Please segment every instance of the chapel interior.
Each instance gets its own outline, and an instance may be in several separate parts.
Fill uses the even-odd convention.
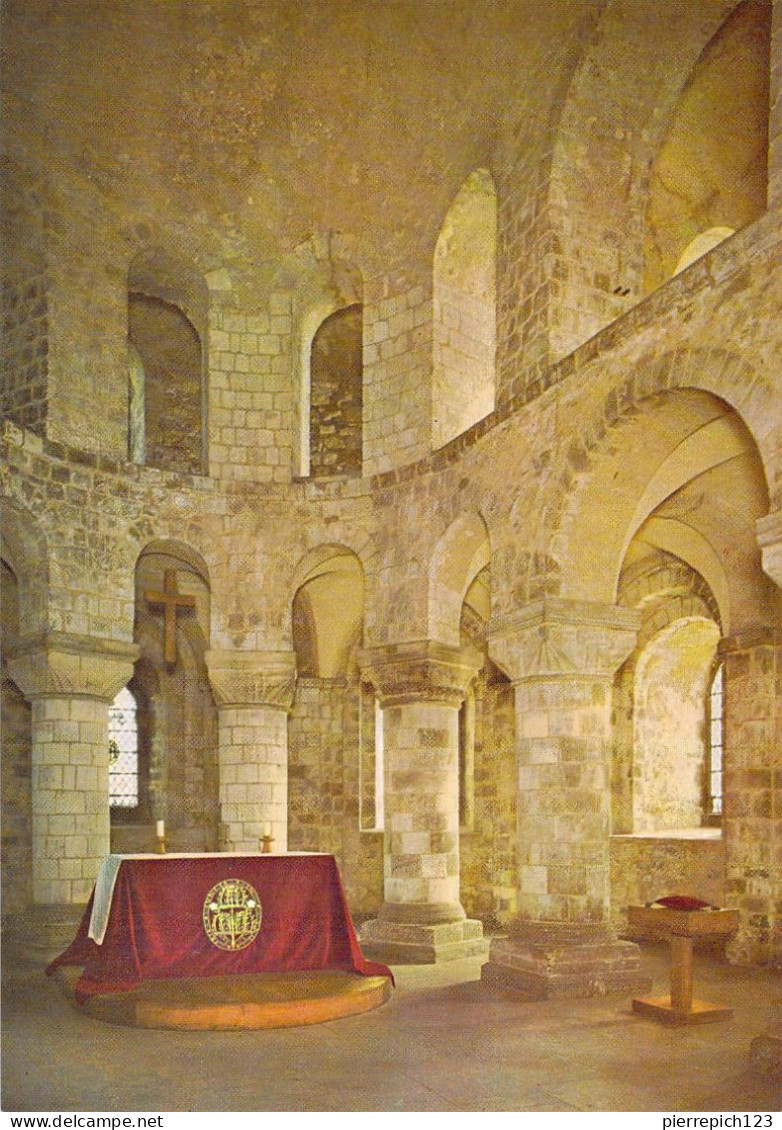
[[[5,0],[0,13],[2,124],[2,308],[0,604],[2,615],[2,909],[5,992],[3,1109],[189,1109],[183,1073],[194,1071],[225,1109],[609,1110],[778,1109],[782,1047],[782,284],[782,0]],[[265,835],[276,851],[333,853],[364,951],[398,972],[396,995],[373,1016],[291,1033],[172,1035],[115,1029],[71,1012],[42,969],[74,934],[106,853],[153,853],[161,820],[169,852],[257,852]],[[735,931],[696,953],[710,991],[733,1001],[736,1020],[677,1033],[629,1013],[629,998],[650,975],[664,987],[668,948],[633,932],[627,910],[675,893],[738,912]],[[344,1064],[359,1056],[368,1082],[349,1082]],[[241,1082],[265,1064],[269,1092]],[[33,1079],[27,1067],[44,1048],[45,1071]]]

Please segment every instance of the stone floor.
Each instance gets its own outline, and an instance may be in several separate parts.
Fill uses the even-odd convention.
[[[174,1033],[116,1027],[77,1014],[38,967],[4,961],[2,1110],[7,1111],[165,1112],[170,1111],[634,1111],[777,1111],[782,1103],[781,1085],[749,1067],[749,1042],[764,1029],[772,997],[780,994],[779,979],[762,971],[737,969],[703,957],[696,960],[696,995],[735,1007],[733,1021],[673,1030],[633,1015],[627,996],[584,1001],[522,1003],[493,994],[479,984],[480,958],[433,966],[396,967],[397,987],[389,1004],[367,1015],[304,1028],[267,1031]],[[649,945],[642,954],[657,994],[667,989],[667,952]]]

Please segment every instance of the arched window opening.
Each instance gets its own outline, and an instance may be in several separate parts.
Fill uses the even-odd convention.
[[[199,336],[188,318],[176,305],[142,293],[130,293],[129,298],[129,340],[132,347],[130,377],[130,431],[131,457],[155,467],[186,473],[200,473],[202,469],[202,354]]]
[[[459,823],[462,830],[472,830],[474,822],[474,799],[476,706],[474,689],[470,689],[459,711],[458,718],[459,789]]]
[[[384,803],[384,746],[383,713],[379,700],[375,697],[374,704],[374,825],[375,830],[383,830],[385,822]]]
[[[708,768],[707,815],[710,821],[716,822],[721,818],[723,809],[723,733],[724,711],[724,667],[721,663],[716,669],[710,688],[708,711]]]
[[[651,170],[645,246],[646,273],[645,288],[649,292],[731,234],[759,218],[767,208],[768,164],[769,68],[772,6],[762,0],[746,0],[739,4],[706,47],[683,88]]]
[[[142,360],[134,347],[129,344],[129,460],[143,466],[146,462],[146,418],[145,395],[145,373]]]
[[[637,833],[658,833],[702,826],[704,822],[704,781],[708,775],[708,759],[704,741],[704,708],[709,699],[710,677],[720,629],[714,622],[703,618],[679,619],[652,637],[639,656],[636,668],[633,709],[633,831]]]
[[[129,367],[128,376],[128,457],[134,462],[183,473],[207,473],[207,394],[206,345],[210,296],[203,275],[191,262],[156,245],[140,252],[129,266],[127,283]]]
[[[118,694],[109,710],[108,724],[109,742],[109,789],[110,807],[115,808],[136,809],[139,805],[139,751],[137,705],[135,697],[126,686]]]
[[[309,474],[313,477],[338,476],[360,476],[362,468],[363,361],[363,306],[357,303],[337,311],[323,321],[312,341],[310,363],[310,435]]]
[[[493,411],[495,391],[496,307],[495,303],[497,219],[496,194],[492,177],[486,169],[478,169],[466,180],[447,213],[436,245],[433,267],[433,340],[432,445],[436,450]]]
[[[676,264],[674,274],[678,274],[733,234],[735,230],[729,227],[717,226],[698,234],[687,246]]]

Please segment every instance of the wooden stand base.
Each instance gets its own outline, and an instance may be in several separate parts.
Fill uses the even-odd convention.
[[[646,936],[668,938],[671,948],[670,995],[666,997],[652,997],[633,1000],[633,1011],[665,1023],[679,1025],[697,1024],[728,1020],[734,1015],[731,1009],[693,999],[693,941],[698,937],[725,935],[734,932],[738,925],[738,914],[734,911],[715,909],[690,911],[664,907],[628,907],[629,926]]]
[[[688,1025],[730,1020],[734,1010],[694,999],[687,1010],[678,1009],[672,1006],[670,997],[650,997],[632,1000],[633,1011],[640,1014],[668,1024],[677,1025]]]
[[[185,1030],[262,1029],[314,1024],[360,1014],[377,1008],[391,997],[391,981],[385,977],[368,977],[336,971],[326,971],[145,981],[132,992],[101,995],[90,998],[82,1006],[75,1003],[73,987],[82,970],[66,966],[55,973],[61,989],[79,1011],[92,1018],[123,1026]]]

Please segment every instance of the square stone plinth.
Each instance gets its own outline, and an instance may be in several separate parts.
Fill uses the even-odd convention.
[[[361,946],[366,957],[389,964],[432,964],[474,956],[485,956],[488,949],[488,942],[483,935],[483,924],[478,920],[463,919],[455,922],[431,924],[392,922],[376,919],[365,923],[361,930]]]
[[[643,975],[640,968],[640,951],[634,943],[615,940],[604,930],[569,931],[555,925],[548,930],[537,925],[527,938],[521,930],[507,938],[493,940],[488,961],[482,968],[481,981],[488,986],[508,990],[527,999],[583,998],[621,992],[628,994],[651,989],[651,980]]]

